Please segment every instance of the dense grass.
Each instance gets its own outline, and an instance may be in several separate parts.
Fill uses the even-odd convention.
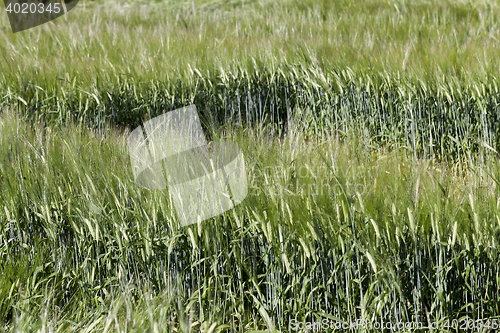
[[[240,119],[248,124],[261,123],[265,120],[283,124],[291,114],[308,114],[308,130],[317,135],[325,129],[345,132],[356,129],[371,137],[373,145],[398,143],[412,149],[421,156],[468,161],[482,149],[490,153],[500,149],[499,131],[498,52],[496,45],[500,12],[497,4],[413,1],[397,3],[387,1],[349,2],[345,1],[225,2],[175,2],[143,3],[83,2],[70,14],[53,23],[18,34],[9,34],[5,15],[1,24],[5,42],[0,43],[3,62],[0,77],[0,103],[9,107],[14,105],[37,120],[43,119],[65,124],[72,120],[85,120],[97,129],[107,121],[120,125],[137,126],[144,119],[184,105],[195,103],[206,121],[221,123],[230,117]]]
[[[482,168],[475,171],[451,170],[427,160],[416,161],[403,150],[374,153],[353,136],[347,145],[332,137],[313,141],[305,140],[301,131],[290,131],[285,139],[277,141],[271,129],[229,127],[211,132],[214,138],[238,143],[246,157],[250,190],[248,198],[234,210],[200,224],[180,228],[168,192],[144,190],[135,185],[130,171],[124,134],[109,129],[103,134],[95,134],[82,127],[56,128],[31,128],[12,114],[3,113],[1,129],[2,172],[0,200],[3,204],[1,215],[1,281],[0,314],[9,328],[30,326],[79,331],[83,328],[144,331],[148,329],[186,329],[198,320],[205,327],[235,330],[274,328],[285,331],[292,317],[302,321],[324,316],[346,320],[367,319],[428,322],[467,315],[472,318],[489,318],[498,315],[498,241],[500,233],[500,211],[496,184]],[[483,166],[491,174],[497,174],[499,162]]]
[[[500,138],[497,44],[500,12],[498,3],[429,1],[201,1],[83,2],[56,22],[16,34],[10,34],[5,15],[0,15],[0,249],[0,331],[162,331],[244,332],[262,329],[287,331],[291,320],[356,319],[427,323],[462,318],[482,319],[499,317],[499,269],[500,203],[498,186]],[[126,144],[127,132],[151,117],[193,103],[197,105],[208,140],[236,142],[245,153],[250,195],[233,210],[194,226],[180,228],[168,191],[141,190],[133,181]]]
[[[316,60],[322,68],[351,68],[355,70],[397,73],[425,78],[440,78],[444,75],[470,80],[498,70],[497,60],[499,53],[497,48],[499,8],[497,1],[471,3],[463,1],[351,1],[289,0],[277,2],[248,0],[244,1],[181,1],[152,2],[83,1],[71,13],[47,25],[17,34],[10,34],[6,16],[2,15],[1,27],[5,42],[0,45],[6,66],[2,70],[3,85],[16,83],[13,78],[29,81],[35,79],[42,85],[59,82],[53,79],[68,76],[84,89],[96,83],[96,73],[133,74],[137,80],[165,79],[190,75],[190,69],[209,70],[228,69],[235,65],[253,69],[253,60],[266,67],[276,66],[287,60],[296,64],[309,64]]]

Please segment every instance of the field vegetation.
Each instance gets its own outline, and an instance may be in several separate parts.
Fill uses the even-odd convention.
[[[434,1],[323,1],[319,0],[251,1],[105,1],[83,1],[66,15],[46,25],[12,35],[5,13],[0,18],[0,331],[211,332],[289,331],[290,321],[354,321],[419,322],[427,332],[431,322],[444,327],[453,320],[499,318],[500,162],[500,103],[498,49],[500,9],[498,2]],[[208,140],[236,142],[245,154],[249,195],[237,208],[196,225],[180,227],[169,192],[141,189],[134,183],[126,143],[127,133],[150,118],[188,104],[196,104]]]

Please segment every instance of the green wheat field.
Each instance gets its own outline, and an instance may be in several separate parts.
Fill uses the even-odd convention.
[[[72,11],[50,23],[13,34],[3,5],[0,10],[0,332],[294,332],[291,323],[377,321],[420,324],[418,329],[399,328],[395,331],[436,332],[457,331],[456,323],[469,327],[460,331],[495,332],[500,322],[500,1],[388,0],[179,0],[151,1],[81,0]],[[134,181],[126,138],[133,129],[154,117],[193,103],[197,108],[207,140],[236,142],[245,156],[249,196],[232,210],[197,224],[181,227],[169,192],[139,188]],[[338,330],[340,332],[378,332],[369,326]]]

